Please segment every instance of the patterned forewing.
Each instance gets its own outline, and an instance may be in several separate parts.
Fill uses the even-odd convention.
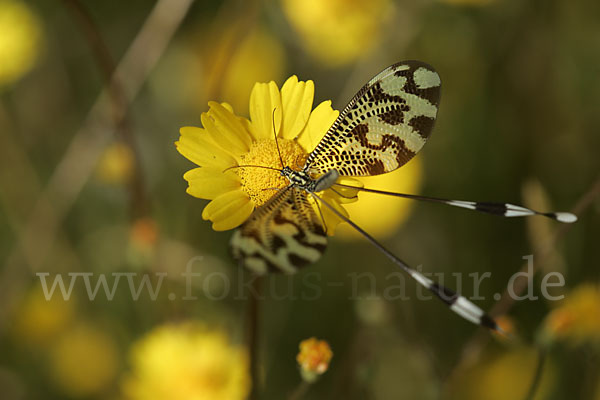
[[[312,207],[308,201],[306,193],[299,188],[289,187],[279,191],[276,195],[252,214],[248,221],[234,233],[231,242],[233,256],[249,269],[258,274],[273,272],[294,273],[300,268],[319,259],[326,248],[327,238],[322,226]]]
[[[395,170],[410,160],[424,145],[432,130],[439,104],[441,82],[438,74],[427,64],[417,61],[406,61],[388,67],[365,85],[354,97],[341,113],[324,137],[309,156],[306,165],[311,174],[321,175],[333,169],[346,176],[358,176],[377,175]]]

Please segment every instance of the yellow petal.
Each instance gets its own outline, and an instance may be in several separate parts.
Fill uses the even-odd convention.
[[[255,132],[255,129],[251,122],[246,118],[242,117],[238,117],[239,122],[243,125],[247,132],[251,133],[250,134],[254,139],[255,140],[259,138]]]
[[[252,141],[252,137],[247,131],[237,117],[226,108],[220,104],[215,102],[209,102],[209,111],[201,115],[201,119],[204,127],[214,141],[222,147],[227,149],[237,156],[247,152]]]
[[[281,90],[281,97],[283,114],[283,118],[281,130],[282,130],[281,136],[286,139],[292,140],[300,134],[306,125],[311,112],[314,94],[314,85],[313,81],[299,82],[297,77],[293,74],[284,84]]]
[[[217,197],[208,204],[204,209],[202,215],[203,219],[213,221],[212,228],[217,231],[222,231],[232,229],[242,224],[251,214],[254,208],[253,204],[243,190],[239,189],[222,194]]]
[[[338,186],[334,186],[333,188],[327,190],[326,193],[330,196],[337,199],[338,202],[342,204],[353,203],[358,201],[358,196],[359,190],[356,189],[346,188]],[[360,188],[364,186],[362,182],[356,179],[348,177],[340,177],[336,183],[349,186],[358,187]]]
[[[257,139],[266,139],[273,138],[276,132],[279,135],[282,117],[282,112],[281,96],[275,83],[272,81],[268,83],[256,83],[252,91],[250,98],[250,115],[253,127],[253,133]],[[275,128],[275,133],[273,131]]]
[[[209,166],[223,169],[237,164],[235,158],[227,151],[215,144],[208,134],[205,129],[194,127],[183,127],[179,130],[181,135],[179,141],[175,142],[177,150],[185,157],[199,166]]]
[[[201,168],[196,168],[186,172],[183,177],[188,183],[187,193],[195,197],[206,199],[214,199],[220,195],[238,189],[240,186],[239,176],[232,171],[223,172],[223,168],[203,167]]]
[[[235,114],[233,109],[232,105],[228,104],[230,103],[224,102],[220,104],[230,112],[233,114]]]
[[[315,200],[318,204],[320,208],[320,214],[318,209],[318,207],[316,211],[320,218],[324,220],[326,227],[327,233],[330,237],[334,235],[337,227],[343,220],[340,218],[323,203]],[[329,193],[331,191],[326,191],[321,194],[321,198],[330,205],[334,207],[337,211],[346,217],[348,217],[348,213],[344,208],[338,201],[339,196],[335,195],[335,193],[332,197]]]
[[[319,104],[311,113],[305,128],[296,141],[308,152],[312,151],[323,137],[338,116],[340,111],[334,110],[331,106],[331,101],[327,100]]]

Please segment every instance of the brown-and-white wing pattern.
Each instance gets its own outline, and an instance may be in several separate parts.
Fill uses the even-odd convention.
[[[333,169],[346,176],[359,176],[376,175],[392,171],[406,163],[422,148],[430,134],[434,123],[438,108],[441,84],[439,76],[431,66],[418,61],[406,61],[391,65],[366,84],[355,96],[341,113],[324,137],[309,156],[306,164],[311,174],[321,175]]]
[[[231,240],[231,245],[233,256],[249,269],[258,274],[273,272],[293,273],[303,266],[317,261],[323,253],[327,244],[327,238],[322,225],[307,198],[307,194],[302,190],[291,186],[281,190],[265,204],[256,210],[251,216],[234,234]]]

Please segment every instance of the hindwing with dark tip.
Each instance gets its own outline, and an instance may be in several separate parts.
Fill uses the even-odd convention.
[[[453,311],[465,319],[498,332],[502,332],[495,321],[478,306],[456,292],[433,281],[401,260],[319,194],[335,185],[341,187],[394,196],[448,204],[454,206],[509,217],[541,215],[568,223],[576,222],[577,217],[569,213],[543,213],[513,204],[452,200],[390,192],[344,185],[336,182],[340,176],[369,176],[391,172],[409,161],[423,146],[431,133],[438,109],[441,84],[438,74],[427,64],[416,61],[407,61],[390,66],[372,79],[355,95],[308,157],[303,169],[298,171],[282,165],[281,175],[288,179],[290,185],[278,191],[270,200],[255,210],[248,220],[234,234],[231,242],[234,255],[244,266],[259,274],[272,271],[290,273],[320,258],[327,245],[326,233],[307,196],[351,226],[419,284],[433,293]]]
[[[298,188],[290,186],[279,191],[266,203],[255,211],[244,225],[234,233],[231,242],[231,246],[234,257],[240,261],[245,267],[258,274],[273,272],[293,273],[305,265],[316,262],[322,256],[327,244],[327,238],[322,225],[307,198],[306,192]]]
[[[376,175],[393,171],[409,161],[424,145],[432,130],[439,104],[441,82],[439,76],[430,65],[417,61],[406,61],[388,67],[370,81],[358,92],[341,113],[323,138],[309,156],[305,166],[311,174],[319,176],[335,168],[343,176],[363,176]]]

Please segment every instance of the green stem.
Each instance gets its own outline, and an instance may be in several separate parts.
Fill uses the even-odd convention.
[[[543,369],[545,364],[546,356],[546,349],[539,349],[538,357],[536,367],[535,373],[527,394],[524,400],[533,400],[539,388],[543,374]]]
[[[308,390],[310,386],[310,384],[304,380],[302,380],[290,395],[289,400],[301,400],[304,396]]]
[[[259,398],[260,386],[259,372],[260,367],[259,352],[259,324],[260,312],[261,288],[262,277],[256,277],[252,284],[252,290],[250,294],[248,309],[247,334],[247,342],[249,350],[250,361],[251,391],[249,399],[252,400],[256,400]]]

